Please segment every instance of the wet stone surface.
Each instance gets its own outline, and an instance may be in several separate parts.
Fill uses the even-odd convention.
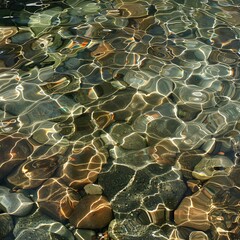
[[[32,214],[26,217],[24,217],[18,218],[15,226],[13,232],[14,236],[16,237],[24,231],[27,230],[29,231],[29,234],[36,234],[34,233],[35,231],[33,230],[40,230],[40,232],[44,231],[45,233],[49,233],[53,235],[54,236],[55,235],[60,238],[73,240],[74,239],[73,235],[63,224],[52,219],[38,211],[37,211]],[[37,233],[39,237],[39,231],[35,232]]]
[[[0,210],[4,212],[14,216],[24,216],[29,214],[33,208],[34,203],[30,198],[26,197],[23,193],[19,193],[11,192],[11,190],[5,187],[1,186],[0,189]]]
[[[0,214],[0,236],[3,240],[6,237],[13,231],[14,225],[12,217],[8,214],[7,213],[4,213]]]
[[[151,240],[155,239],[178,240],[240,240],[239,206],[240,194],[240,72],[239,64],[240,48],[240,0],[112,0],[16,1],[0,1],[0,239],[7,240],[17,239],[88,240]]]

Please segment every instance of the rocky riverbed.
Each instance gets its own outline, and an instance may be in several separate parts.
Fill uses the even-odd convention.
[[[240,170],[240,6],[239,0],[69,0],[56,1],[38,0],[4,1],[0,2],[0,239],[7,240],[47,239],[62,240],[240,240],[240,182],[239,178]]]

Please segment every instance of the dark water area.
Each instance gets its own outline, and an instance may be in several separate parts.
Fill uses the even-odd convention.
[[[0,0],[0,240],[36,240],[240,240],[240,47],[240,0],[91,0],[35,1]]]

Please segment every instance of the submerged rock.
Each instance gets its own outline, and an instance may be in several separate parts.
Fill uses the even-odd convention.
[[[51,178],[45,182],[37,192],[38,196],[37,203],[38,201],[39,209],[42,211],[53,218],[61,221],[69,218],[73,210],[77,205],[79,201],[80,196],[75,190],[71,188],[66,186],[62,180],[57,178]]]
[[[207,234],[206,234],[202,231],[193,231],[195,232],[191,232],[191,234],[189,236],[189,240],[208,240],[209,238]]]
[[[127,124],[114,124],[116,125],[112,126],[110,133],[110,135],[115,143],[120,146],[124,149],[129,150],[138,150],[142,149],[146,147],[146,141],[143,136],[142,136],[138,133],[134,132],[131,126]]]
[[[218,234],[230,231],[234,234],[239,231],[239,227],[237,223],[239,207],[238,205],[240,193],[239,189],[235,185],[233,181],[227,176],[216,175],[206,182],[200,190],[194,193],[190,196],[185,197],[182,201],[178,207],[174,212],[174,220],[177,225],[183,227],[188,227],[193,228],[197,230],[206,231],[212,229],[213,227],[219,229]]]
[[[67,162],[63,164],[63,166],[61,174],[61,178],[65,181],[67,185],[75,189],[78,189],[90,183],[94,183],[97,179],[98,175],[102,169],[102,165],[107,161],[108,154],[104,148],[100,149],[93,144],[89,144],[82,148],[74,150],[74,154],[70,155]]]
[[[43,240],[49,239],[47,240],[59,240],[63,238],[57,238],[59,237],[55,236],[49,232],[44,231],[46,230],[40,229],[26,229],[22,231],[21,232],[15,239],[18,240],[30,240],[34,239]]]
[[[13,231],[14,225],[12,217],[8,214],[4,213],[1,214],[0,215],[0,239],[5,239],[3,238],[7,236],[7,235]]]
[[[0,181],[0,210],[5,213],[0,215],[0,238],[13,239],[11,216],[16,223],[14,230],[15,239],[84,239],[155,240],[237,239],[240,231],[239,222],[240,182],[239,178],[240,88],[239,79],[240,29],[239,0],[194,1],[190,0],[115,0],[15,1],[0,1]],[[111,220],[108,236],[102,234]],[[3,186],[13,185],[13,192]],[[39,211],[31,215],[34,205]],[[45,217],[43,213],[47,214],[56,220]],[[30,199],[36,199],[37,205]],[[70,232],[62,223],[69,227]]]
[[[210,157],[206,157],[201,160],[194,168],[193,173],[192,171],[192,176],[197,179],[202,180],[207,180],[214,176],[215,175],[227,175],[231,170],[234,166],[234,164],[229,158],[225,156],[217,155],[218,156]]]
[[[76,227],[76,228],[95,229],[100,229],[106,226],[112,219],[113,218],[111,206],[110,204],[105,197],[98,195],[87,195],[81,199],[71,215],[69,219],[70,223]]]
[[[14,167],[20,164],[28,158],[31,154],[33,150],[33,148],[29,141],[23,138],[19,137],[0,135],[0,153],[1,151],[0,160],[0,179],[7,175],[12,171]]]
[[[91,240],[96,239],[96,234],[93,230],[77,229],[75,230],[74,231],[74,236],[76,240]]]
[[[19,234],[25,230],[31,230],[29,234],[32,234],[32,230],[40,230],[45,232],[46,233],[51,233],[53,237],[54,236],[56,235],[57,239],[72,240],[74,240],[73,234],[61,223],[54,220],[43,214],[38,210],[37,211],[30,215],[25,217],[21,217],[17,219],[14,229],[13,233],[16,238]]]
[[[57,162],[57,158],[58,157],[54,156],[47,159],[31,160],[26,161],[20,165],[17,169],[8,176],[7,180],[12,184],[20,188],[25,189],[30,189],[38,187],[41,184],[46,180],[51,177],[57,168],[58,167]]]
[[[177,225],[182,226],[190,227],[195,229],[205,231],[211,228],[211,222],[209,221],[208,214],[210,212],[211,206],[211,199],[201,191],[198,192],[189,197],[185,197],[177,209],[174,213],[174,220]]]
[[[155,240],[159,239],[168,240],[168,238],[166,234],[159,226],[151,225],[143,225],[138,222],[137,221],[130,218],[126,218],[125,220],[118,220],[114,219],[110,224],[108,230],[109,236],[114,240],[122,240],[120,239],[129,240],[140,240],[144,239],[149,240]]]
[[[88,184],[84,186],[84,192],[85,190],[86,194],[93,195],[102,195],[103,191],[103,190],[100,185],[94,184]]]
[[[103,186],[104,192],[111,201],[114,213],[128,213],[140,207],[146,208],[151,211],[157,208],[158,204],[163,204],[170,209],[174,209],[178,204],[182,198],[186,190],[186,187],[184,183],[180,178],[180,174],[177,170],[173,170],[171,166],[163,166],[159,164],[153,163],[149,164],[135,172],[134,176],[131,176],[131,180],[127,182],[127,184],[121,189],[113,195],[113,191],[115,182],[114,179],[118,179],[120,177],[114,173],[116,168],[112,168],[109,173],[104,176],[106,176],[105,180],[106,182]],[[112,175],[111,177],[111,181],[107,181],[108,174]],[[129,199],[128,200],[126,205],[125,199]],[[104,175],[100,176],[103,180]],[[124,168],[119,166],[119,169]]]
[[[5,212],[11,215],[18,216],[24,216],[30,213],[33,207],[34,203],[32,200],[27,197],[22,193],[11,192],[11,190],[5,187],[1,186],[0,187],[0,209]]]

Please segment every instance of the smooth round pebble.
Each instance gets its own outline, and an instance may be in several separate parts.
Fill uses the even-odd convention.
[[[70,223],[77,228],[94,229],[100,229],[104,227],[111,221],[113,216],[112,211],[110,204],[106,198],[102,196],[96,195],[87,195],[82,198],[77,205],[69,219]]]
[[[192,176],[197,179],[202,180],[207,180],[214,176],[215,175],[225,175],[229,173],[234,165],[234,164],[228,157],[220,155],[217,155],[213,157],[206,157],[201,160],[195,167],[192,173]]]
[[[103,192],[103,190],[101,186],[96,184],[88,184],[84,186],[84,189],[87,194],[92,195],[101,195]]]

